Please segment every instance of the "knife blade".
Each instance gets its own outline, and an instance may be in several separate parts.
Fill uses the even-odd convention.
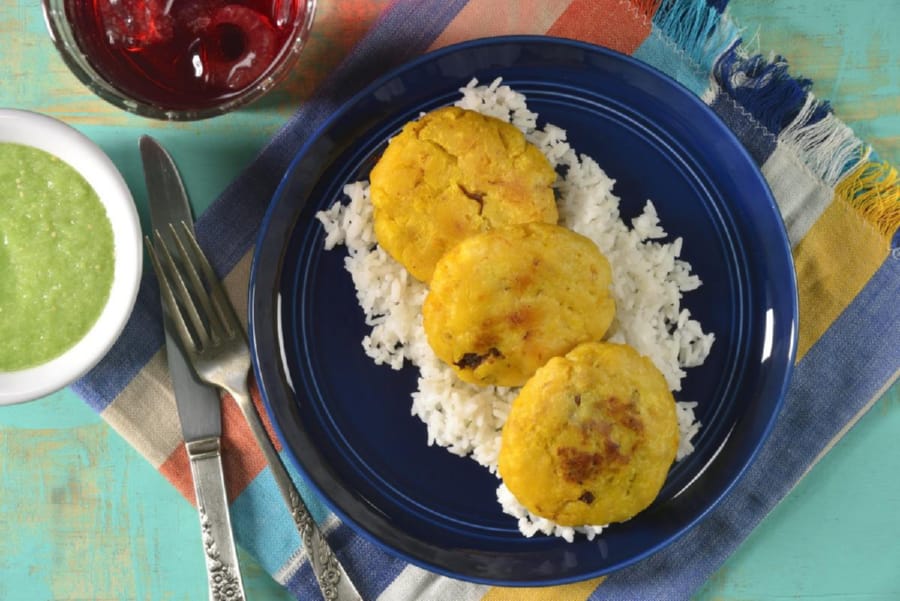
[[[221,433],[221,406],[217,391],[196,379],[176,341],[177,337],[170,334],[169,322],[166,317],[166,344],[168,359],[184,440],[189,441],[211,436],[219,437]],[[174,162],[166,150],[150,136],[142,136],[140,146],[145,175],[152,227],[167,238],[168,223],[177,224],[183,221],[193,230],[193,220],[187,194]]]
[[[178,338],[163,304],[165,338],[168,364],[185,445],[190,462],[201,525],[201,531],[206,559],[210,599],[226,598],[240,601],[245,599],[231,525],[221,457],[221,402],[217,390],[200,381],[189,364],[178,342]],[[170,224],[185,223],[193,232],[193,219],[187,193],[174,161],[166,150],[153,138],[145,135],[140,138],[139,146],[143,164],[152,227],[168,240]]]

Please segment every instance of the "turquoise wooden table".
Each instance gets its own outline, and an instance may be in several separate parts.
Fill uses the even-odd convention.
[[[0,601],[149,599],[169,600],[206,599],[207,592],[196,512],[158,473],[70,391],[65,390],[30,404],[0,408]],[[696,600],[860,599],[882,601],[900,599],[900,452],[900,387],[896,383],[809,474],[696,595]],[[147,132],[161,139],[181,166],[196,211],[203,210],[278,128],[314,82],[290,82],[264,101],[237,113],[195,124],[168,124],[130,116],[92,97],[67,71],[46,36],[39,0],[17,0],[0,4],[0,106],[33,109],[67,120],[101,145],[118,166],[132,189],[146,226],[146,198],[137,147],[138,136]],[[733,0],[729,9],[750,39],[757,34],[760,52],[775,51],[789,58],[794,72],[814,79],[816,96],[830,100],[839,116],[891,163],[900,165],[900,40],[895,30],[900,18],[900,3],[895,0]],[[363,32],[386,0],[359,1],[356,22],[338,20],[333,1],[322,0],[308,55],[322,75]],[[248,598],[276,600],[289,598],[251,558],[241,555]]]

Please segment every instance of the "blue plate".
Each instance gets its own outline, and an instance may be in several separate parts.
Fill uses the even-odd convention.
[[[783,224],[765,181],[747,153],[723,123],[689,91],[641,62],[594,45],[543,37],[505,37],[465,43],[427,54],[383,77],[356,96],[322,126],[293,161],[269,207],[258,242],[251,275],[250,319],[255,371],[266,405],[287,452],[336,513],[364,536],[413,563],[454,577],[492,584],[550,585],[598,576],[647,557],[685,533],[722,499],[750,464],[770,430],[782,402],[795,355],[797,312],[795,276]],[[674,466],[656,503],[630,521],[611,527],[592,543],[580,537],[572,544],[548,536],[523,537],[495,500],[496,478],[472,461],[426,445],[425,425],[409,414],[417,373],[411,368],[396,372],[365,357],[360,342],[366,330],[349,275],[343,269],[344,250],[323,251],[323,230],[313,214],[341,200],[343,184],[365,178],[389,137],[421,112],[454,102],[472,77],[487,84],[497,77],[525,95],[541,120],[567,128],[572,147],[593,157],[614,180],[624,219],[639,213],[647,198],[653,199],[665,230],[684,239],[683,255],[705,284],[686,296],[683,303],[717,339],[704,366],[690,370],[677,399],[698,402],[697,415],[703,425],[693,455]]]

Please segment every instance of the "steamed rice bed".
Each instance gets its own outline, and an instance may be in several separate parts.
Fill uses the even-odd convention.
[[[683,293],[696,289],[702,282],[679,257],[683,240],[663,241],[668,236],[660,224],[653,204],[648,199],[641,214],[626,225],[619,216],[619,198],[612,193],[614,183],[590,157],[580,155],[566,142],[566,131],[549,123],[538,129],[536,114],[528,110],[524,96],[497,81],[488,86],[479,86],[475,80],[461,90],[462,98],[454,104],[512,123],[541,150],[560,175],[554,186],[558,195],[559,223],[593,240],[612,265],[613,281],[611,292],[617,306],[616,317],[605,339],[628,344],[655,363],[672,391],[680,391],[685,369],[703,364],[715,339],[680,304]],[[427,342],[422,323],[422,305],[428,290],[380,247],[375,240],[368,181],[360,181],[344,186],[349,203],[336,202],[331,208],[316,215],[325,228],[325,249],[346,245],[345,267],[353,279],[358,301],[370,330],[361,342],[366,353],[376,363],[400,369],[407,360],[420,370],[416,389],[412,394],[412,412],[426,424],[429,445],[440,445],[455,454],[469,457],[496,474],[502,426],[519,389],[477,386],[461,381],[449,366],[438,359]],[[517,518],[519,530],[527,537],[539,532],[573,540],[576,530],[593,538],[604,526],[562,527],[526,511],[500,482],[496,496],[504,512]],[[692,439],[701,428],[693,414],[696,402],[677,402],[680,438],[677,460],[693,452]]]

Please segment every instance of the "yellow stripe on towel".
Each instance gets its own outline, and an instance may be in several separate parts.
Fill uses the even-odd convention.
[[[844,198],[868,221],[884,236],[890,238],[900,225],[900,185],[897,170],[888,164],[865,161],[853,171],[850,175],[837,185],[835,192],[836,197]]]
[[[799,309],[799,337],[797,358],[798,362],[851,302],[884,261],[889,251],[889,238],[855,208],[852,196],[859,194],[859,187],[851,181],[838,185],[835,198],[793,251],[798,283]],[[863,169],[849,176],[847,180],[864,173]]]
[[[605,577],[597,578],[576,583],[545,588],[517,587],[492,587],[481,601],[585,601],[603,581]]]

